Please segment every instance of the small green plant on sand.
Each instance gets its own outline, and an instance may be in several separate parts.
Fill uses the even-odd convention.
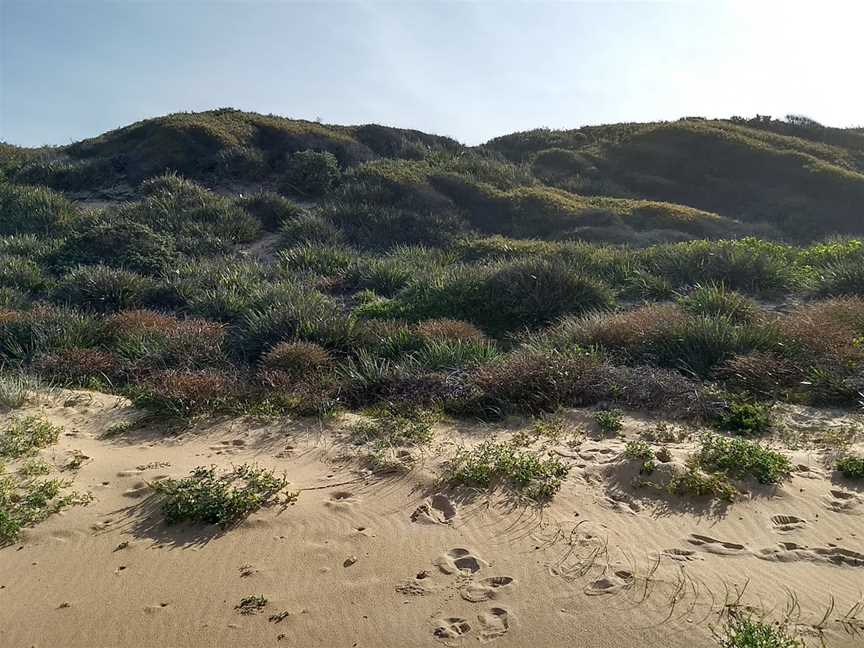
[[[31,416],[30,417],[13,419],[4,431],[0,432],[0,456],[12,459],[31,455],[44,448],[57,442],[61,430],[62,429],[39,417]]]
[[[25,404],[36,388],[36,381],[25,374],[11,373],[4,373],[0,375],[0,407],[11,409],[21,408]]]
[[[242,598],[239,604],[234,608],[244,615],[251,615],[259,613],[267,605],[268,601],[263,595],[252,595]]]
[[[366,444],[371,444],[378,447],[411,446],[425,445],[431,441],[432,437],[431,425],[423,416],[409,418],[388,413],[384,413],[369,420],[360,421],[354,424],[351,429],[351,437],[353,442],[359,445]]]
[[[616,434],[623,429],[623,425],[622,412],[617,409],[602,409],[594,412],[593,417],[600,431],[605,435],[612,435]]]
[[[624,456],[631,461],[637,461],[641,462],[640,473],[647,474],[652,474],[656,466],[655,461],[655,453],[649,444],[640,440],[628,441],[625,447]]]
[[[786,630],[780,624],[771,624],[755,619],[751,616],[737,615],[732,615],[721,631],[715,631],[715,639],[722,648],[804,648],[804,642],[788,634]]]
[[[682,496],[705,497],[721,500],[725,502],[733,502],[738,492],[727,477],[722,474],[711,474],[700,470],[698,466],[691,462],[684,470],[676,469],[666,486],[666,490],[673,495]]]
[[[559,490],[563,480],[569,472],[569,467],[553,456],[542,458],[535,454],[520,450],[511,444],[486,441],[471,449],[460,449],[448,463],[446,475],[450,482],[486,488],[498,483],[503,483],[534,499],[546,499],[551,497]]]
[[[151,485],[161,498],[161,509],[168,524],[185,521],[200,522],[219,525],[224,528],[241,521],[258,509],[281,498],[284,504],[292,503],[298,494],[285,492],[288,481],[284,476],[278,476],[271,471],[251,464],[244,464],[220,475],[215,466],[194,468],[188,478],[178,479],[167,479],[155,482]]]
[[[836,461],[836,468],[848,479],[864,479],[864,456],[848,455]]]
[[[771,414],[771,406],[763,403],[749,402],[738,400],[732,400],[717,418],[715,423],[718,429],[742,436],[762,436],[770,430],[773,420]]]
[[[699,467],[709,472],[719,472],[734,478],[752,477],[764,484],[774,484],[785,480],[791,473],[792,466],[788,456],[760,444],[742,439],[725,437],[719,435],[707,434],[701,438],[701,445],[695,457]]]

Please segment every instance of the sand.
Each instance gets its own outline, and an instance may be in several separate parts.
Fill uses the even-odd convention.
[[[65,429],[59,443],[41,454],[61,466],[74,450],[88,457],[77,471],[64,473],[95,498],[89,505],[69,509],[24,532],[19,541],[0,550],[0,646],[7,648],[52,647],[295,647],[464,646],[489,643],[495,646],[666,647],[712,646],[711,629],[729,606],[745,607],[792,624],[816,645],[864,646],[864,491],[831,475],[825,453],[803,446],[791,452],[798,467],[792,479],[776,490],[757,489],[724,510],[632,489],[633,467],[620,456],[625,440],[587,438],[548,444],[573,467],[560,493],[545,507],[528,506],[506,493],[446,488],[437,481],[441,463],[455,445],[476,443],[490,436],[505,438],[527,424],[515,420],[499,426],[439,424],[435,442],[410,473],[382,477],[366,472],[343,437],[352,415],[329,422],[239,419],[210,421],[170,436],[158,425],[102,439],[109,426],[141,416],[126,400],[97,393],[53,391],[13,415],[39,413]],[[182,477],[197,465],[227,466],[249,461],[285,472],[299,496],[294,506],[263,509],[234,529],[164,524],[147,485],[161,476]],[[846,414],[788,408],[785,417],[792,430],[843,428],[855,422]],[[236,608],[241,598],[261,594],[268,602],[257,614],[243,615]],[[655,421],[633,412],[624,419],[628,438]],[[693,441],[670,444],[675,461],[683,461]],[[567,415],[575,428],[587,424],[587,413],[574,410]]]

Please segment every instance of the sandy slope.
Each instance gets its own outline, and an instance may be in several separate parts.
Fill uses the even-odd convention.
[[[90,457],[75,475],[76,488],[94,493],[92,504],[67,511],[27,531],[17,544],[0,549],[0,647],[40,647],[305,646],[343,647],[472,645],[491,641],[495,646],[713,646],[708,627],[727,604],[751,605],[780,618],[788,616],[815,639],[818,625],[828,646],[864,646],[864,613],[842,620],[864,592],[864,493],[832,479],[818,454],[796,453],[801,470],[777,492],[759,492],[725,510],[713,511],[631,489],[632,470],[618,458],[623,440],[590,440],[554,448],[575,466],[561,492],[546,509],[527,508],[499,494],[441,491],[434,482],[438,464],[451,443],[473,443],[489,434],[505,435],[510,429],[438,426],[439,446],[425,454],[423,465],[410,474],[388,479],[364,474],[339,436],[347,421],[332,422],[326,429],[309,422],[258,423],[248,420],[220,421],[173,436],[147,429],[112,439],[98,438],[110,424],[141,415],[120,398],[60,392],[22,412],[38,411],[65,429],[61,442],[43,455],[61,465],[73,448]],[[240,527],[224,532],[187,526],[165,527],[149,499],[148,481],[160,475],[183,476],[196,465],[237,463],[252,460],[285,472],[300,495],[295,506],[258,512]],[[261,614],[245,616],[234,610],[241,597],[262,593],[269,601]],[[628,435],[647,423],[641,418],[628,418]],[[801,424],[815,420],[803,410],[789,420]],[[687,443],[672,447],[678,461],[687,453]],[[585,415],[572,412],[576,424]]]

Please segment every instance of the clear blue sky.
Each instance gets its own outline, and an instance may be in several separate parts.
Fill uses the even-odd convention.
[[[834,126],[864,125],[864,85],[861,81],[863,2],[794,4],[761,0],[663,3],[577,2],[330,2],[173,0],[169,2],[125,0],[0,0],[0,140],[22,145],[63,144],[154,115],[227,106],[342,124],[374,122],[445,134],[473,144],[501,134],[540,126],[567,127],[609,122],[672,119],[686,115],[715,116],[802,113]]]

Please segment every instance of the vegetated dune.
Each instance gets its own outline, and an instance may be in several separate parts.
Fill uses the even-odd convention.
[[[376,126],[335,126],[225,109],[152,118],[63,148],[0,149],[0,646],[459,645],[476,641],[515,646],[751,646],[746,637],[763,636],[767,647],[858,646],[864,637],[861,408],[864,400],[864,246],[859,194],[864,155],[860,130],[826,128],[800,118],[627,124],[512,134],[475,148],[416,131]]]
[[[793,476],[777,488],[752,484],[735,504],[674,499],[651,486],[632,487],[640,465],[626,454],[627,442],[664,435],[672,456],[657,471],[680,467],[697,445],[698,429],[669,425],[640,413],[625,414],[621,436],[604,437],[587,411],[565,411],[555,425],[537,429],[522,419],[495,426],[436,424],[431,446],[413,451],[413,470],[393,473],[371,470],[349,435],[355,416],[322,423],[306,420],[258,422],[253,418],[225,418],[169,436],[157,421],[112,434],[123,422],[140,421],[143,414],[124,399],[97,393],[56,391],[40,394],[16,416],[37,415],[63,428],[58,443],[39,452],[75,489],[92,493],[94,500],[48,519],[2,550],[0,565],[0,641],[4,645],[120,646],[337,645],[452,645],[479,640],[501,646],[627,645],[705,646],[730,610],[752,609],[830,646],[858,646],[864,625],[859,609],[864,552],[860,530],[864,494],[850,482],[838,481],[825,466],[828,449],[812,446],[814,430],[843,431],[854,422],[844,415],[797,408],[786,411],[784,421],[808,443],[793,453]],[[261,509],[235,527],[166,524],[153,485],[166,478],[180,478],[200,464],[227,468],[251,461],[286,475],[297,502]],[[441,481],[442,463],[459,447],[475,447],[488,438],[552,453],[571,471],[557,496],[544,508],[520,499],[514,491],[458,488]],[[253,595],[264,601],[245,608],[240,601]],[[645,482],[661,483],[656,473]]]

